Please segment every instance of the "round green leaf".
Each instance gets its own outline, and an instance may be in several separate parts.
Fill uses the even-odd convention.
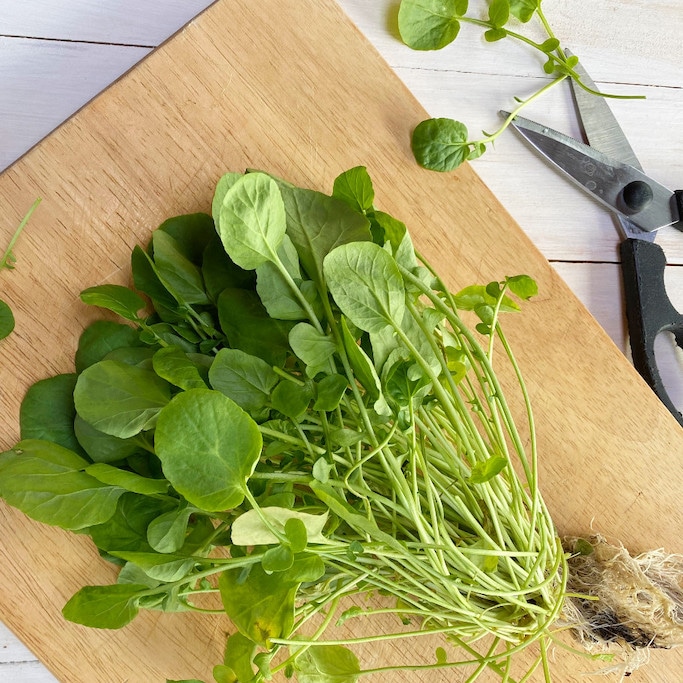
[[[238,506],[243,501],[247,481],[258,461],[262,446],[262,438],[257,425],[236,403],[218,391],[203,389],[193,389],[176,395],[159,414],[155,434],[155,450],[161,461],[164,473],[175,489],[192,504],[206,511],[220,511]]]
[[[470,145],[468,141],[468,132],[466,126],[460,122],[447,118],[434,118],[423,121],[417,125],[413,132],[411,144],[413,153],[418,163],[427,169],[442,172],[454,170],[468,158],[470,153]]]
[[[15,326],[15,320],[11,309],[7,303],[0,299],[0,339],[3,339],[9,335],[13,330]]]
[[[458,35],[460,28],[458,17],[459,4],[458,0],[401,0],[398,16],[398,28],[402,39],[410,48],[418,50],[438,50],[452,42]]]

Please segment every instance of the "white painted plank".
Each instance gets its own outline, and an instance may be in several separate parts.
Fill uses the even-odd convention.
[[[156,46],[211,4],[214,0],[134,0],[1,0],[0,5],[0,32],[5,35],[79,41],[101,42],[145,46]]]
[[[64,43],[49,41],[0,37],[0,81],[2,88],[0,99],[0,171],[18,158],[92,98],[129,69],[149,52],[149,48],[129,47],[82,43]]]

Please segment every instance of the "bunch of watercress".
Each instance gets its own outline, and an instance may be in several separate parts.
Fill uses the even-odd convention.
[[[115,585],[84,586],[63,607],[66,619],[97,628],[123,628],[142,609],[209,612],[231,629],[223,661],[212,670],[216,683],[262,681],[280,670],[304,683],[351,683],[363,674],[401,669],[471,668],[470,682],[489,669],[511,682],[514,656],[532,645],[549,681],[548,643],[565,595],[566,559],[539,490],[533,419],[521,374],[498,319],[537,292],[533,279],[520,275],[453,293],[414,248],[405,224],[374,207],[374,191],[365,167],[354,168],[337,177],[331,196],[292,185],[261,172],[229,173],[218,182],[211,215],[195,214],[171,218],[154,231],[147,249],[136,247],[132,255],[133,289],[107,283],[84,290],[82,301],[111,310],[126,321],[98,320],[81,334],[73,372],[42,380],[30,388],[21,406],[21,442],[0,456],[0,496],[36,520],[89,535],[101,555],[121,568]],[[444,642],[430,663],[392,662],[364,669],[352,648],[355,643],[418,637],[443,633]],[[512,364],[528,419],[526,436],[519,432],[493,365],[494,347]],[[327,630],[350,620],[363,623],[364,637],[332,637]],[[372,630],[377,615],[395,615],[395,631]],[[460,312],[478,321],[472,330]]]
[[[5,251],[0,258],[0,271],[6,269],[11,270],[15,268],[16,258],[13,251],[16,243],[21,233],[28,222],[33,212],[41,201],[39,197],[33,204],[15,231]],[[0,299],[0,341],[11,334],[15,326],[15,321],[13,313],[9,305],[2,299]]]
[[[516,98],[517,105],[497,130],[491,133],[483,132],[481,138],[472,140],[464,123],[450,118],[430,118],[418,124],[412,135],[412,150],[418,163],[428,169],[438,171],[451,171],[465,161],[478,158],[506,129],[521,110],[569,76],[581,87],[598,96],[621,97],[597,92],[583,83],[575,68],[578,63],[578,56],[566,54],[542,10],[542,0],[488,0],[486,12],[471,12],[469,0],[401,0],[398,15],[398,26],[401,37],[405,44],[416,50],[440,50],[454,41],[458,35],[462,24],[471,24],[483,29],[485,42],[495,42],[505,39],[518,40],[543,55],[542,69],[553,78],[532,95],[524,99]],[[534,19],[546,36],[543,41],[534,40],[523,27]]]

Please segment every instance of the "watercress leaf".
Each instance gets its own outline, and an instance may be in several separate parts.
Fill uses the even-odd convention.
[[[138,290],[148,295],[152,301],[157,312],[163,310],[171,312],[178,309],[178,300],[169,290],[158,274],[155,264],[147,252],[137,246],[133,250],[131,256],[131,263],[134,286]]]
[[[542,43],[541,48],[542,51],[548,53],[555,51],[560,45],[560,41],[556,38],[550,38]]]
[[[495,29],[490,29],[485,32],[484,35],[485,40],[490,43],[499,41],[505,38],[508,34],[506,30],[502,28],[493,28]]]
[[[220,324],[230,346],[261,358],[271,365],[283,365],[289,350],[288,335],[292,323],[271,319],[256,293],[245,290],[229,288],[223,291],[218,299],[218,308]]]
[[[317,459],[312,468],[312,476],[318,481],[325,483],[329,481],[331,470],[332,472],[332,465],[323,457]]]
[[[324,270],[329,289],[336,303],[348,319],[359,328],[368,332],[378,332],[388,325],[397,326],[401,324],[405,309],[405,290],[402,277],[395,260],[383,249],[370,241],[340,245],[328,254],[324,262]]]
[[[306,373],[310,378],[321,372],[329,371],[332,366],[331,359],[337,351],[336,345],[332,337],[321,333],[309,323],[301,322],[294,326],[289,333],[289,344],[296,355],[306,366]]]
[[[229,636],[226,643],[224,661],[225,666],[230,668],[234,673],[236,677],[236,681],[250,683],[254,676],[254,670],[252,665],[252,661],[256,650],[256,644],[250,639],[246,637],[240,632],[236,632]]]
[[[248,354],[238,349],[223,348],[217,354],[209,372],[209,380],[212,387],[229,397],[243,409],[247,411],[253,411],[262,408],[266,403],[272,389],[278,381],[278,376],[269,364],[259,357]]]
[[[123,439],[107,434],[96,429],[77,414],[73,423],[74,433],[80,446],[93,462],[112,463],[121,461],[141,451],[141,444],[136,436]]]
[[[530,277],[526,275],[519,275],[506,278],[506,281],[511,292],[523,300],[527,300],[538,294],[538,287],[536,282]]]
[[[263,441],[257,425],[236,403],[218,391],[203,389],[192,389],[179,394],[160,412],[155,433],[155,448],[165,475],[177,491],[192,504],[206,511],[220,511],[238,506],[244,498],[247,481],[258,461]]]
[[[85,472],[99,481],[112,486],[117,486],[131,492],[146,495],[164,494],[168,492],[169,483],[162,479],[151,479],[129,471],[104,463],[95,463],[85,468]]]
[[[183,547],[187,533],[189,520],[195,509],[182,503],[175,509],[168,511],[151,521],[147,529],[147,539],[151,547],[159,553],[175,553]]]
[[[96,306],[110,310],[124,318],[131,321],[135,321],[139,320],[138,311],[145,307],[145,302],[140,296],[130,289],[121,285],[109,284],[105,284],[88,288],[82,291],[80,295],[81,300],[86,304]]]
[[[478,141],[472,141],[468,155],[466,160],[472,160],[478,158],[486,151],[486,146],[484,142]]]
[[[417,260],[411,238],[404,223],[396,219],[387,213],[380,211],[374,211],[372,217],[373,222],[380,226],[383,234],[384,240],[390,244],[392,249],[392,255],[398,264],[410,270],[418,266]]]
[[[469,481],[474,484],[481,484],[485,483],[501,472],[507,466],[508,462],[506,458],[499,456],[492,456],[483,461],[477,462],[472,468]]]
[[[230,172],[222,175],[217,184],[212,201],[212,215],[215,226],[218,226],[220,219],[220,212],[224,198],[227,193],[244,175],[243,173]]]
[[[509,0],[510,7],[510,11],[516,18],[525,23],[531,19],[538,8],[539,8],[541,0]]]
[[[312,390],[307,384],[303,386],[287,380],[278,383],[270,395],[271,406],[284,415],[296,421],[300,419],[306,411],[313,396]]]
[[[139,609],[137,604],[139,593],[149,588],[143,584],[115,584],[106,586],[87,586],[78,591],[66,604],[62,611],[64,617],[72,622],[95,628],[116,629],[123,627],[132,621],[138,613]]]
[[[129,551],[138,552],[152,552],[152,548],[147,541],[147,527],[157,517],[172,509],[172,505],[169,501],[126,492],[119,498],[115,513],[105,522],[88,527],[87,531],[98,548],[107,552]]]
[[[144,571],[151,578],[164,582],[173,582],[185,578],[195,565],[195,560],[182,555],[172,554],[159,554],[154,552],[110,551],[110,555],[134,564]]]
[[[335,410],[340,403],[349,384],[347,378],[338,374],[324,376],[316,385],[316,395],[313,410],[329,412]]]
[[[121,438],[131,437],[144,430],[154,427],[159,412],[170,400],[170,385],[153,372],[115,361],[103,360],[89,367],[79,375],[74,392],[74,398],[77,412],[87,422],[100,431]]]
[[[93,323],[84,330],[80,337],[78,347],[75,356],[76,371],[79,373],[91,365],[101,360],[115,349],[133,347],[141,347],[142,343],[139,339],[139,332],[127,325],[110,321],[100,320]]]
[[[167,322],[148,324],[145,330],[139,335],[142,342],[155,346],[160,345],[168,345],[178,347],[188,353],[193,353],[197,351],[198,345],[185,339],[179,332],[186,332]]]
[[[100,360],[114,360],[129,365],[138,367],[149,370],[153,369],[152,359],[156,350],[147,346],[136,346],[134,347],[123,347],[115,349],[107,354]]]
[[[216,235],[214,224],[211,216],[205,213],[200,212],[172,217],[166,220],[157,229],[168,234],[175,240],[175,246],[184,257],[197,266],[202,266],[204,250]]]
[[[276,253],[285,234],[286,222],[284,205],[277,183],[266,174],[256,172],[244,175],[233,184],[224,195],[219,214],[217,229],[226,252],[237,265],[245,269],[254,269],[264,262],[276,260]]]
[[[206,388],[206,385],[193,361],[188,357],[187,353],[180,348],[175,346],[168,346],[158,350],[153,357],[153,369],[158,376],[174,385],[179,387],[184,390],[196,388]]]
[[[150,577],[146,574],[138,567],[132,563],[125,563],[119,572],[116,582],[119,584],[133,584],[144,585],[150,588],[155,588],[159,586],[161,582]],[[145,596],[149,598],[150,596]]]
[[[406,45],[417,50],[438,50],[451,43],[457,36],[460,30],[459,13],[462,4],[456,0],[402,0],[398,11],[398,27],[401,38]]]
[[[262,558],[261,565],[264,571],[268,573],[278,572],[282,572],[289,569],[293,565],[294,557],[292,549],[288,546],[284,545],[279,545],[275,547],[268,549],[264,554]]]
[[[83,471],[90,464],[74,452],[51,442],[34,439],[22,440],[12,449],[0,454],[0,496],[9,504],[19,509],[34,520],[72,530],[82,529],[105,521],[112,517],[116,509],[118,498],[126,491],[122,488],[104,484]]]
[[[258,510],[252,509],[243,513],[233,521],[231,529],[231,539],[233,544],[239,546],[270,545],[280,543],[283,537],[287,536],[287,523],[291,520],[297,520],[305,530],[308,543],[326,543],[327,539],[322,533],[328,518],[327,512],[316,515],[286,508],[273,506],[266,506]],[[268,526],[261,515],[262,513],[268,521]],[[274,533],[273,528],[280,536]]]
[[[489,15],[489,20],[493,27],[498,29],[503,27],[509,19],[510,13],[510,0],[491,0],[488,11]]]
[[[462,123],[449,118],[432,118],[420,122],[413,131],[411,141],[411,147],[416,160],[420,165],[427,169],[442,172],[452,171],[462,164],[468,157],[470,152],[470,145],[468,141],[468,132],[466,126]]]
[[[202,274],[206,290],[210,299],[215,302],[222,291],[227,288],[254,290],[256,281],[255,272],[251,270],[245,270],[236,265],[226,253],[217,233],[205,248],[202,265]]]
[[[74,419],[76,414],[73,397],[73,393],[77,377],[75,373],[57,375],[34,383],[27,391],[21,403],[19,418],[21,439],[41,439],[50,441],[78,453],[83,452],[74,432]]]
[[[302,267],[323,293],[326,291],[323,274],[323,261],[326,255],[338,245],[356,241],[369,241],[371,237],[368,219],[353,209],[340,199],[314,191],[280,183],[281,190],[287,217],[287,232],[297,250]]]
[[[15,319],[12,311],[9,305],[4,300],[0,299],[0,339],[4,339],[11,334],[15,326]]]
[[[157,276],[166,288],[176,300],[185,304],[209,304],[209,299],[206,293],[200,268],[191,261],[184,255],[175,239],[169,234],[161,230],[157,230],[153,233],[152,240],[153,258]]]
[[[299,683],[356,683],[360,675],[360,665],[356,656],[349,648],[339,645],[321,645],[307,649],[296,658],[294,666],[297,672],[297,679]]]
[[[368,394],[373,400],[377,400],[381,394],[381,383],[372,362],[363,349],[357,343],[350,331],[345,318],[341,317],[342,339],[347,356],[356,380],[361,384]]]
[[[308,531],[306,525],[302,519],[294,517],[287,520],[284,526],[284,530],[292,552],[297,553],[302,552],[306,547],[308,543]]]
[[[357,211],[364,213],[372,209],[374,200],[374,190],[372,182],[365,166],[357,166],[346,171],[339,175],[334,181],[332,195],[344,201]]]

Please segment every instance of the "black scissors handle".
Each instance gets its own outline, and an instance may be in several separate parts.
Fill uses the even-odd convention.
[[[666,264],[666,258],[661,248],[653,242],[629,238],[621,243],[622,272],[625,294],[627,320],[634,366],[681,425],[683,426],[683,416],[670,399],[662,381],[655,358],[655,339],[659,333],[667,331],[673,334],[678,346],[683,349],[683,317],[672,305],[666,292],[664,280],[664,271]]]

